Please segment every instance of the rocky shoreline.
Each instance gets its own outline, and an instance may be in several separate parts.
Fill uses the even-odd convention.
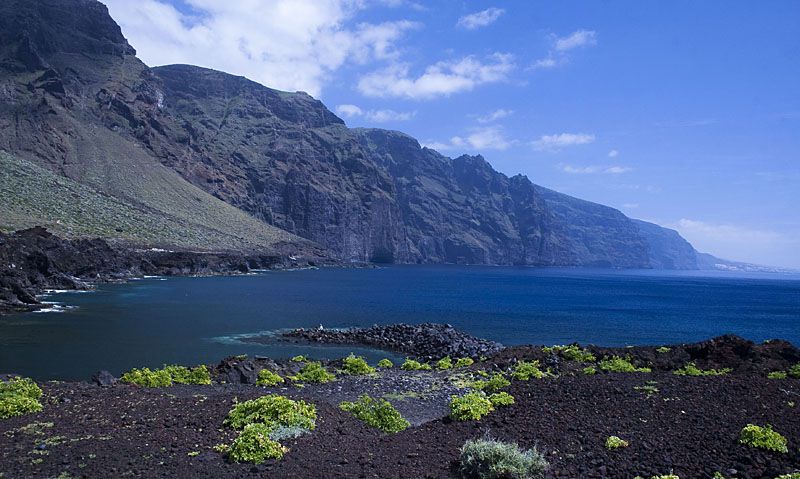
[[[540,450],[549,464],[543,479],[662,477],[670,473],[680,478],[772,479],[800,471],[800,417],[795,410],[800,399],[800,377],[770,378],[767,373],[787,370],[800,361],[800,350],[783,340],[758,344],[731,335],[696,343],[622,348],[513,346],[464,367],[426,370],[400,370],[399,364],[362,375],[343,374],[344,360],[322,361],[322,367],[336,376],[332,382],[295,384],[289,378],[297,375],[307,360],[236,356],[208,366],[212,384],[146,388],[118,382],[108,374],[98,374],[92,383],[55,381],[40,384],[44,392],[42,412],[0,420],[0,475],[5,479],[29,477],[121,477],[236,478],[240,477],[345,478],[458,478],[459,449],[467,440],[489,436]],[[231,463],[214,448],[233,439],[232,433],[222,422],[234,404],[267,394],[277,394],[316,405],[318,426],[310,433],[282,440],[287,449],[285,457],[259,464]],[[479,420],[458,421],[448,417],[450,400],[473,389],[472,381],[505,374],[510,384],[502,388],[516,400]],[[372,428],[337,406],[343,401],[354,401],[361,393],[390,401],[412,425],[400,433],[387,434]],[[738,434],[746,424],[770,425],[787,439],[787,453],[760,449],[740,443]],[[512,374],[521,363],[535,360],[548,372],[544,377],[523,379]],[[602,360],[623,356],[642,371],[606,371],[599,366]],[[692,362],[703,372],[714,366],[726,372],[716,375],[677,375],[675,369]],[[287,379],[276,386],[257,386],[255,382],[264,368]],[[611,435],[623,438],[628,444],[619,450],[604,446]]]
[[[496,342],[475,337],[457,329],[448,324],[429,323],[421,324],[375,325],[365,328],[328,329],[320,328],[300,328],[279,334],[277,339],[289,342],[350,345],[362,345],[390,351],[428,360],[438,359],[447,356],[454,358],[468,357],[474,359],[491,356],[502,350],[503,346]],[[254,337],[244,340],[250,342],[259,342],[274,341],[276,338]]]
[[[284,269],[338,265],[320,250],[315,248],[299,251],[296,245],[277,245],[276,251],[247,253],[227,252],[171,251],[163,249],[138,249],[125,245],[113,245],[102,239],[62,239],[39,226],[9,234],[0,233],[0,314],[35,310],[42,306],[37,296],[49,289],[68,290],[87,290],[99,283],[121,281],[146,275],[175,276],[229,274],[242,274],[261,269]]]

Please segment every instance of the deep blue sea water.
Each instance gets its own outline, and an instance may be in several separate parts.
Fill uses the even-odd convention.
[[[614,345],[671,343],[701,340],[724,333],[734,333],[756,341],[783,337],[800,346],[800,276],[761,274],[739,275],[730,273],[627,271],[493,267],[426,266],[396,266],[377,269],[330,269],[264,273],[247,276],[197,278],[146,279],[118,285],[102,285],[93,293],[55,293],[46,299],[75,307],[59,313],[29,313],[0,318],[0,372],[14,372],[42,379],[84,379],[100,368],[117,374],[132,367],[214,362],[225,356],[244,353],[284,357],[303,354],[319,358],[344,356],[352,350],[374,361],[388,354],[370,349],[251,344],[238,341],[237,337],[295,327],[340,327],[402,322],[446,322],[476,335],[509,344],[557,344],[575,342]]]

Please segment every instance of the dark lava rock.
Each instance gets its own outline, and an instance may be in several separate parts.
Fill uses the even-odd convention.
[[[105,370],[101,370],[92,375],[91,379],[91,383],[103,387],[109,387],[115,384],[118,380],[111,373]]]
[[[367,328],[331,329],[298,329],[284,333],[280,337],[285,340],[334,344],[359,344],[402,353],[427,359],[436,359],[448,356],[455,358],[466,357],[477,358],[494,354],[503,349],[502,345],[493,341],[477,338],[459,330],[448,324],[426,323],[417,325],[405,324],[398,324],[381,326],[377,325]],[[251,338],[252,341],[259,342],[259,338]]]

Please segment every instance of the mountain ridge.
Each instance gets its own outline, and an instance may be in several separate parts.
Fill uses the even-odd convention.
[[[173,65],[150,68],[140,61],[103,5],[93,0],[10,0],[1,7],[0,49],[0,149],[121,201],[185,222],[192,233],[203,224],[217,231],[226,225],[226,215],[240,216],[230,208],[246,213],[232,233],[250,248],[268,248],[276,242],[320,245],[344,262],[504,264],[511,265],[697,269],[696,253],[684,247],[685,240],[655,226],[642,226],[617,210],[549,190],[520,175],[509,177],[494,170],[481,155],[447,158],[402,132],[369,128],[351,128],[316,99],[304,93],[279,92],[242,77],[190,65]],[[224,235],[208,246],[225,244]],[[191,245],[202,246],[203,238]]]

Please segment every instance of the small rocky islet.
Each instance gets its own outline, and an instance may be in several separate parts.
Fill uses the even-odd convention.
[[[327,477],[433,478],[468,477],[463,455],[490,444],[515,443],[524,450],[536,450],[528,464],[532,475],[508,477],[585,478],[679,477],[684,478],[784,478],[800,471],[800,413],[800,349],[779,339],[758,344],[731,335],[691,344],[613,348],[574,345],[503,347],[440,324],[410,325],[402,324],[343,330],[293,330],[271,340],[358,345],[358,338],[369,339],[368,345],[407,354],[415,359],[393,364],[387,360],[373,366],[356,357],[317,361],[302,357],[280,360],[263,357],[231,356],[216,364],[189,368],[173,366],[160,370],[133,370],[119,378],[102,371],[86,382],[39,382],[41,411],[0,419],[0,477]],[[261,430],[270,432],[262,457],[241,443]],[[272,423],[262,414],[267,411],[283,411]],[[246,425],[256,415],[267,424]],[[258,404],[265,409],[253,416]]]

